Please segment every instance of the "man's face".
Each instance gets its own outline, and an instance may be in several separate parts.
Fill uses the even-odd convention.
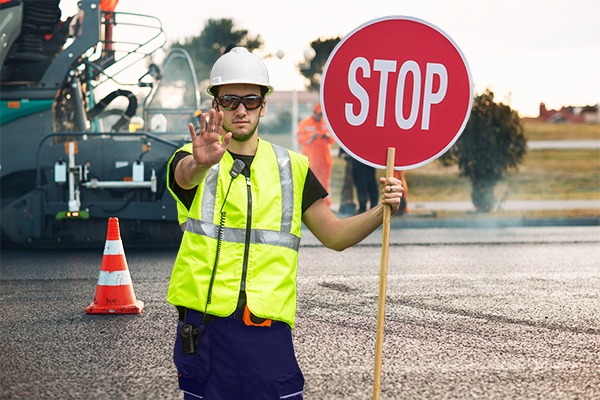
[[[231,132],[233,140],[242,142],[250,139],[255,135],[258,125],[260,117],[264,117],[264,104],[259,108],[252,110],[247,110],[242,102],[236,110],[228,110],[220,106],[213,100],[213,107],[219,111],[223,111],[224,115],[224,119],[222,129],[223,133]],[[261,96],[261,91],[259,86],[246,84],[232,84],[230,85],[224,85],[219,88],[218,96],[232,95],[242,97],[252,95]]]
[[[322,120],[323,114],[321,113],[313,112],[313,118],[316,122],[320,122]]]

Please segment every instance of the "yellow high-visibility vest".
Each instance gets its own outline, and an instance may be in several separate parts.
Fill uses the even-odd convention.
[[[296,309],[296,279],[298,250],[301,234],[302,196],[308,169],[308,159],[301,155],[259,139],[257,151],[251,166],[251,177],[247,178],[241,174],[235,180],[230,174],[234,160],[227,151],[220,162],[209,170],[203,183],[199,185],[190,209],[187,213],[186,226],[171,278],[167,300],[172,304],[204,312],[216,255],[219,259],[207,313],[224,317],[233,313],[237,306],[240,289],[245,289],[249,309],[255,316],[286,322],[293,328]],[[217,246],[220,222],[223,226],[221,245]],[[192,153],[192,145],[186,145],[181,150]],[[177,208],[182,212],[186,209],[181,205]]]

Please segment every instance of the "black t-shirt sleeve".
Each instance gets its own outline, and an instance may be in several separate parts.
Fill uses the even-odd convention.
[[[328,193],[316,177],[309,167],[303,191],[302,204],[302,214],[318,200],[327,197]],[[170,188],[184,205],[189,210],[193,201],[197,188],[186,190],[180,187],[176,182],[174,176],[174,172],[177,165],[184,157],[191,156],[190,153],[183,151],[178,151],[174,157],[169,170],[169,176]]]
[[[171,164],[171,168],[169,168],[169,181],[171,190],[173,191],[178,198],[185,206],[189,210],[193,201],[194,197],[196,193],[197,187],[187,190],[180,187],[175,180],[174,173],[177,164],[184,158],[192,155],[185,151],[178,151],[175,155]]]
[[[302,213],[303,213],[318,200],[329,196],[327,191],[316,177],[309,167],[306,179],[303,193],[302,208]]]

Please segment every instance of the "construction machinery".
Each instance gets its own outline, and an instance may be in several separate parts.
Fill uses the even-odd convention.
[[[177,205],[167,188],[167,164],[173,153],[189,140],[188,123],[197,123],[200,98],[196,77],[189,55],[181,49],[175,49],[166,56],[160,67],[150,61],[165,47],[166,37],[159,20],[154,17],[113,11],[117,0],[79,0],[77,13],[62,21],[59,0],[0,0],[0,78],[0,140],[1,228],[3,243],[38,248],[104,246],[108,218],[119,217],[122,241],[128,246],[177,246],[182,235],[177,216]],[[121,30],[138,36],[143,30],[145,39],[117,41],[114,33]],[[133,74],[134,78],[129,84],[121,77]]]

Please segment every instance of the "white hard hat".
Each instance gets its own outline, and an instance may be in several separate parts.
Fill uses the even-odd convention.
[[[269,83],[269,78],[267,69],[263,61],[257,56],[242,47],[236,47],[219,58],[214,65],[211,71],[209,84],[207,91],[210,95],[214,95],[211,91],[213,87],[228,84],[252,84],[266,87],[268,90],[264,95],[266,96],[273,92],[273,88]]]

